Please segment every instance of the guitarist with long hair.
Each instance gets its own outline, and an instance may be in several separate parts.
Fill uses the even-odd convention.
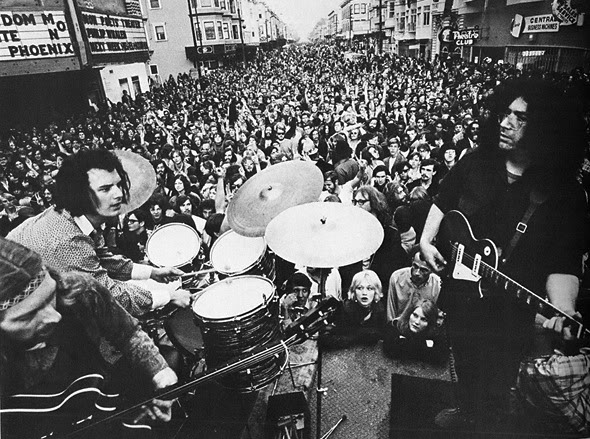
[[[434,420],[442,428],[474,427],[494,429],[505,422],[509,399],[509,389],[515,385],[519,363],[531,345],[536,310],[517,298],[527,289],[545,298],[564,316],[575,316],[583,254],[587,249],[586,197],[576,178],[584,150],[584,128],[582,116],[574,102],[567,99],[555,86],[540,80],[519,80],[500,86],[491,97],[490,109],[494,115],[482,127],[481,146],[458,162],[442,181],[439,192],[429,213],[420,242],[422,256],[437,271],[448,269],[450,276],[444,283],[438,304],[446,312],[458,380],[458,407],[442,410]],[[486,238],[479,252],[469,253],[470,243],[440,238],[439,230],[445,229],[445,213],[458,210],[468,229],[463,235]],[[553,317],[546,324],[547,328],[561,327],[563,317]],[[494,259],[496,254],[498,267],[502,274],[496,273],[487,257]],[[451,233],[459,226],[447,225]],[[484,273],[493,273],[487,281]]]
[[[101,384],[99,377],[118,377],[116,393],[122,393],[136,387],[135,391],[150,394],[155,389],[164,388],[176,383],[177,378],[148,336],[139,327],[137,321],[122,308],[105,287],[89,275],[75,272],[59,273],[45,267],[38,254],[16,243],[0,238],[0,397],[2,397],[0,435],[4,437],[36,437],[53,432],[68,431],[68,422],[79,420],[58,408],[76,395],[97,394],[109,390],[97,386]],[[31,417],[12,417],[7,397],[17,394],[50,394],[60,392],[76,379],[87,375],[91,376],[57,397],[41,399],[30,398],[24,403],[31,406],[21,411]],[[147,403],[136,419],[170,421],[172,401],[156,400]],[[99,350],[101,336],[122,352],[124,361],[113,366],[104,361]],[[75,407],[83,404],[80,399],[72,399],[69,405]],[[108,437],[108,433],[96,431],[97,437]],[[88,431],[84,437],[91,437]]]

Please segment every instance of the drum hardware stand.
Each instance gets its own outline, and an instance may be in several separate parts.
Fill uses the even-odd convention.
[[[334,426],[323,435],[320,439],[328,439],[342,422],[347,420],[347,416],[345,413],[340,419]]]
[[[323,364],[321,343],[318,335],[317,349],[318,353],[317,362],[317,377],[316,400],[316,435],[317,439],[321,439],[321,434],[322,398],[327,392],[328,388],[322,388],[322,372]],[[329,271],[329,268],[320,268],[320,280],[318,292],[319,292],[321,302],[326,296],[326,284]]]

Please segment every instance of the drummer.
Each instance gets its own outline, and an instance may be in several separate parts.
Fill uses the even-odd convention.
[[[189,307],[191,296],[189,291],[164,289],[152,291],[123,281],[134,279],[152,279],[158,282],[168,282],[183,274],[180,270],[170,267],[159,268],[134,263],[125,257],[113,255],[106,247],[102,231],[106,221],[119,215],[129,195],[129,187],[133,184],[118,158],[112,152],[105,150],[83,150],[65,160],[55,179],[54,206],[20,225],[6,237],[20,243],[40,254],[46,264],[61,271],[80,271],[91,274],[104,285],[130,314],[138,316],[165,305],[170,302],[179,307]]]

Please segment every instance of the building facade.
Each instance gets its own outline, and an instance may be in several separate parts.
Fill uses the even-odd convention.
[[[487,2],[481,0],[456,0],[453,6],[457,19],[450,23],[450,38],[454,53],[469,61],[479,62],[485,58],[489,58],[493,61],[501,60],[525,68],[536,68],[546,71],[569,71],[577,67],[588,69],[590,65],[590,34],[583,3],[576,3],[569,0],[491,0]]]
[[[123,90],[127,90],[131,96],[147,90],[148,84],[145,63],[149,57],[149,46],[138,0],[45,0],[42,5],[36,0],[5,0],[0,15],[0,32],[4,37],[0,43],[0,92],[2,99],[0,106],[0,118],[2,127],[41,123],[48,120],[63,118],[88,107],[89,102],[98,103],[108,99],[115,102],[120,100]]]

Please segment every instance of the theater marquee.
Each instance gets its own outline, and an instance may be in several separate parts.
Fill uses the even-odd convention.
[[[15,61],[29,59],[34,59],[68,57],[74,56],[75,52],[68,29],[64,11],[0,11],[0,61]]]
[[[113,15],[102,14],[84,11],[82,14],[82,21],[90,48],[91,53],[95,55],[106,54],[114,54],[149,51],[147,40],[142,19]]]

